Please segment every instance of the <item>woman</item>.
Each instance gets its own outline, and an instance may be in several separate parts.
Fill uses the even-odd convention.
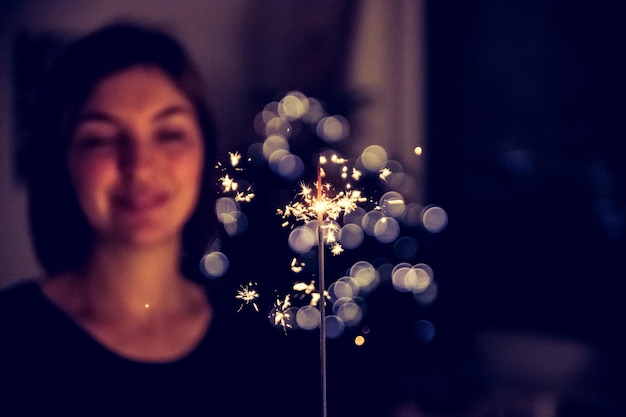
[[[225,416],[263,414],[264,402],[272,397],[259,375],[266,360],[257,362],[254,355],[262,351],[246,342],[254,334],[244,329],[230,330],[229,310],[218,305],[226,299],[206,290],[197,266],[212,239],[214,185],[210,171],[215,133],[202,96],[205,89],[182,47],[172,38],[161,32],[130,25],[111,25],[75,43],[52,67],[44,83],[37,130],[30,151],[28,184],[31,227],[37,256],[48,277],[26,282],[4,291],[0,296],[0,415],[8,415],[14,406],[25,416],[43,412],[54,415],[135,414]],[[256,378],[245,377],[253,368]]]

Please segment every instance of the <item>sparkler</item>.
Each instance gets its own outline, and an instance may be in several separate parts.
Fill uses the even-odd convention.
[[[288,242],[295,253],[304,254],[317,245],[317,288],[315,280],[296,282],[292,287],[293,292],[283,297],[277,297],[267,317],[272,325],[286,332],[296,328],[313,329],[319,326],[320,363],[322,404],[322,417],[327,417],[327,357],[326,342],[328,337],[327,318],[333,318],[345,322],[345,326],[354,326],[361,320],[362,311],[355,301],[357,294],[366,294],[378,285],[379,273],[369,262],[359,261],[350,268],[350,276],[341,278],[332,284],[327,292],[325,264],[326,249],[334,256],[339,256],[347,249],[353,249],[359,246],[365,232],[384,244],[397,240],[400,218],[412,226],[418,222],[409,214],[418,212],[417,204],[408,209],[401,194],[394,191],[386,193],[378,202],[365,197],[362,190],[353,187],[353,182],[358,182],[365,176],[371,178],[376,176],[389,188],[393,189],[395,171],[385,165],[387,161],[386,151],[378,145],[372,145],[363,152],[361,160],[368,159],[368,164],[349,166],[348,160],[330,152],[319,154],[315,181],[311,184],[301,181],[295,199],[276,213],[283,218],[282,226],[292,228]],[[299,177],[296,171],[283,173],[281,162],[287,162],[285,166],[303,165],[300,158],[290,153],[287,140],[293,130],[289,124],[299,121],[310,124],[321,139],[325,135],[336,137],[348,134],[347,121],[339,116],[327,116],[319,102],[298,92],[290,92],[281,101],[268,104],[255,121],[255,127],[267,137],[262,149],[271,170],[285,179],[296,181]],[[241,214],[231,205],[250,201],[255,197],[252,187],[237,179],[243,169],[240,165],[242,157],[237,151],[229,155],[229,166],[218,163],[216,167],[223,172],[218,183],[223,194],[229,196],[230,201],[222,211],[218,210],[218,217],[228,230],[235,212]],[[425,264],[412,265],[404,263],[392,267],[392,283],[399,292],[412,292],[418,302],[418,296],[433,288],[432,270]],[[436,232],[444,228],[448,218],[443,209],[423,209],[423,225],[429,232]],[[236,297],[241,303],[238,312],[249,304],[258,312],[259,294],[254,283],[241,285]],[[335,166],[339,166],[339,177],[344,183],[342,188],[329,181],[327,175]],[[301,273],[307,264],[294,257],[289,268],[295,273]],[[332,291],[335,300],[332,308],[346,314],[327,317],[326,312]],[[323,126],[339,126],[342,133],[338,134],[334,131],[324,132]],[[293,300],[309,300],[309,304],[303,307],[292,306]],[[357,225],[346,220],[351,214],[362,218]],[[361,207],[366,202],[376,207],[368,213]],[[313,314],[318,316],[307,316],[307,323],[299,321],[301,313]],[[337,337],[338,333],[331,327],[331,337]],[[372,160],[381,161],[380,165],[372,167]],[[414,153],[419,156],[423,152],[419,146]],[[366,175],[358,168],[366,168]],[[324,123],[332,118],[334,123]],[[430,220],[426,221],[427,212]]]
[[[330,245],[332,255],[338,255],[343,252],[343,247],[336,240],[336,234],[339,230],[337,220],[342,216],[353,212],[359,204],[368,201],[362,194],[360,190],[352,190],[350,185],[344,190],[339,191],[332,195],[333,187],[330,183],[323,181],[326,174],[322,165],[328,162],[327,158],[323,155],[318,158],[317,179],[313,187],[303,182],[300,185],[299,200],[291,203],[283,209],[278,209],[277,213],[284,219],[294,218],[298,222],[306,223],[317,221],[318,271],[319,287],[318,292],[314,292],[315,286],[314,280],[310,284],[296,283],[292,289],[311,294],[311,305],[315,306],[319,302],[320,321],[319,326],[320,362],[322,401],[322,416],[327,417],[327,342],[326,311],[328,294],[326,290],[325,257],[325,246]],[[348,161],[333,154],[330,161],[336,164],[344,164]],[[361,172],[353,167],[351,177],[358,180],[361,176]],[[341,178],[347,179],[348,167],[344,165],[341,169]],[[390,175],[392,171],[385,169],[386,176]],[[290,225],[288,220],[283,225]]]
[[[318,216],[318,257],[319,279],[319,291],[322,295],[325,291],[325,279],[324,238],[322,225],[324,221],[325,210],[336,206],[330,204],[322,198],[324,195],[322,191],[322,168],[318,164],[317,189],[317,204],[315,204]],[[322,416],[327,417],[327,373],[326,324],[326,297],[321,297],[320,310],[320,355],[321,377],[322,401]],[[337,205],[345,210],[351,210],[354,203],[351,198],[348,198],[347,204]],[[328,212],[327,217],[337,219],[330,216],[338,216],[335,210]]]

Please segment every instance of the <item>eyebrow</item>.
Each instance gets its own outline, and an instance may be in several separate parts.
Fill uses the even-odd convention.
[[[158,112],[152,118],[153,121],[157,121],[165,119],[172,116],[181,114],[193,116],[195,113],[190,106],[177,104],[166,107]],[[92,121],[99,121],[112,123],[116,123],[116,118],[108,113],[97,110],[91,110],[81,114],[78,119],[76,125]]]
[[[177,105],[172,105],[165,108],[157,113],[153,118],[153,120],[160,120],[171,116],[180,114],[194,116],[195,112],[192,107],[187,105],[183,105],[175,104]]]

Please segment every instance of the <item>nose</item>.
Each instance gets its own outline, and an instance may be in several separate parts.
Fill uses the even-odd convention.
[[[127,180],[134,181],[144,179],[151,174],[154,167],[154,153],[147,141],[143,141],[136,137],[130,135],[120,141],[119,158],[119,167],[123,177]]]

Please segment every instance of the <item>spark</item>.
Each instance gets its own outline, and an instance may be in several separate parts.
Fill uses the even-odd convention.
[[[334,153],[331,157],[331,161],[336,164],[343,164],[347,162],[347,159],[343,158],[340,157],[335,154]]]
[[[238,183],[232,178],[227,174],[219,179],[223,188],[224,192],[227,193],[231,191],[236,191],[238,187]]]
[[[302,298],[306,295],[310,295],[311,299],[309,304],[316,307],[320,299],[320,293],[316,290],[315,285],[315,281],[311,280],[309,284],[302,282],[296,282],[293,286],[293,290],[304,294],[300,294],[300,298]],[[331,299],[329,294],[325,289],[324,294],[327,299]]]
[[[305,265],[305,263],[303,262],[298,263],[297,259],[295,258],[294,257],[291,263],[291,270],[296,273],[300,273]]]
[[[329,225],[326,241],[326,243],[330,244],[336,242],[336,233],[334,227],[330,226]]]
[[[273,318],[274,322],[274,326],[281,326],[286,333],[287,328],[292,328],[290,322],[291,316],[289,310],[291,304],[290,300],[290,296],[288,293],[282,301],[279,297],[275,302],[274,307],[272,313],[267,318]]]
[[[256,289],[257,284],[250,281],[247,285],[240,285],[240,290],[237,291],[236,298],[242,300],[242,303],[237,311],[240,312],[246,304],[251,304],[258,313],[259,309],[258,306],[255,301],[255,300],[259,298],[259,294]]]
[[[315,289],[315,281],[313,280],[308,284],[307,284],[303,282],[296,282],[293,286],[293,290],[299,292],[305,292],[305,294],[311,294]]]
[[[235,167],[239,164],[241,158],[241,154],[238,153],[240,152],[229,152],[230,161],[232,166]]]
[[[235,200],[241,202],[249,202],[255,197],[254,193],[250,191],[250,187],[247,193],[241,192],[237,192],[235,196]]]
[[[239,202],[250,202],[255,196],[252,186],[248,185],[244,191],[240,190],[240,183],[232,175],[231,171],[244,171],[244,169],[237,166],[240,164],[242,156],[239,152],[228,152],[230,163],[233,168],[230,169],[220,162],[217,162],[215,168],[218,169],[225,174],[217,180],[221,187],[221,192],[225,194],[234,193],[233,198]]]
[[[368,201],[362,195],[360,190],[350,190],[340,191],[333,196],[330,195],[332,190],[332,185],[327,183],[322,186],[321,192],[317,193],[320,196],[314,196],[312,190],[314,188],[305,184],[301,184],[300,199],[292,202],[283,209],[278,209],[276,213],[286,220],[293,218],[297,221],[307,223],[312,220],[316,220],[321,217],[330,220],[336,220],[343,214],[347,214],[355,210],[359,204]],[[318,188],[317,183],[314,187]]]
[[[341,244],[337,243],[335,243],[331,248],[331,253],[335,256],[336,256],[342,253],[344,250]]]
[[[310,197],[312,193],[312,188],[305,183],[303,182],[301,183],[300,184],[301,190],[299,194],[297,194],[301,196],[305,199]]]
[[[352,175],[351,175],[354,180],[359,181],[362,175],[362,172],[359,170],[355,168],[353,168],[352,171]]]
[[[392,171],[388,168],[386,167],[381,169],[380,174],[379,176],[381,180],[386,181],[388,177],[392,174]]]
[[[318,303],[320,298],[320,294],[316,292],[311,294],[311,298],[310,305],[316,307]]]

